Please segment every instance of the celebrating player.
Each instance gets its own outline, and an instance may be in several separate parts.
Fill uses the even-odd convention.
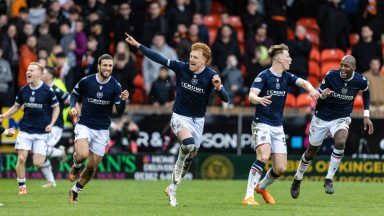
[[[26,73],[28,85],[21,88],[16,98],[15,104],[5,113],[0,116],[0,120],[10,117],[18,111],[22,105],[24,108],[24,115],[20,123],[20,131],[18,134],[15,147],[18,153],[18,158],[16,166],[17,181],[19,185],[19,194],[22,195],[27,194],[25,171],[25,165],[29,151],[33,151],[33,164],[38,167],[41,168],[46,158],[47,146],[48,137],[59,115],[60,110],[58,101],[52,89],[41,81],[40,79],[44,69],[42,65],[36,62],[29,63]]]
[[[79,112],[76,107],[76,103],[81,103],[81,114],[74,130],[75,134],[75,152],[72,159],[74,163],[69,172],[68,178],[72,182],[79,179],[69,192],[69,203],[77,203],[78,194],[90,180],[94,174],[98,165],[103,158],[109,137],[109,133],[108,129],[111,123],[112,108],[114,104],[118,115],[124,112],[129,94],[127,90],[122,91],[119,82],[111,76],[113,68],[113,57],[107,54],[104,54],[98,58],[98,73],[86,77],[79,81],[73,90],[70,100],[70,112],[72,116],[77,117]],[[82,162],[87,159],[85,170],[80,173]]]
[[[48,141],[47,143],[47,158],[42,167],[41,170],[48,182],[42,186],[46,188],[56,187],[54,176],[52,172],[52,167],[50,161],[48,157],[60,157],[63,162],[66,158],[66,153],[64,147],[60,146],[59,148],[55,148],[55,146],[60,140],[62,136],[64,124],[63,121],[63,110],[65,105],[69,105],[70,98],[68,93],[63,91],[53,84],[53,80],[56,75],[56,69],[49,66],[45,66],[43,73],[42,79],[46,85],[52,88],[56,96],[59,103],[60,111],[58,118],[53,127]]]
[[[275,204],[275,201],[266,188],[276,180],[281,175],[285,172],[287,163],[287,150],[284,130],[282,124],[283,111],[285,104],[288,86],[294,84],[307,90],[313,98],[317,99],[319,94],[310,83],[286,71],[290,66],[292,60],[290,56],[288,47],[285,44],[275,45],[270,48],[269,53],[272,59],[272,67],[260,73],[255,79],[250,91],[249,96],[250,101],[256,105],[256,111],[252,125],[252,133],[256,154],[256,160],[250,169],[246,194],[242,204],[247,205],[259,205],[254,198],[254,190],[261,194],[266,203]],[[259,182],[259,180],[264,170],[265,164],[271,155],[272,161],[272,168],[268,170],[264,178]]]
[[[333,179],[335,174],[343,157],[345,147],[348,135],[348,131],[351,120],[350,115],[353,109],[354,100],[359,91],[363,91],[364,117],[363,123],[364,125],[364,130],[368,130],[368,134],[372,134],[374,130],[373,125],[369,117],[370,94],[367,79],[359,73],[353,72],[356,68],[356,60],[352,55],[347,55],[342,58],[339,70],[331,70],[325,76],[319,89],[321,94],[316,106],[315,113],[310,124],[309,145],[306,151],[302,156],[291,187],[291,196],[295,199],[299,197],[300,191],[300,185],[304,174],[313,158],[318,152],[323,141],[330,132],[334,141],[334,148],[330,158],[330,163],[324,183],[325,192],[328,194],[334,194]]]
[[[210,48],[205,43],[196,43],[192,45],[189,60],[189,62],[182,62],[175,60],[166,59],[152,50],[139,43],[131,36],[126,33],[126,41],[131,45],[137,48],[146,56],[152,60],[175,71],[176,75],[176,98],[172,109],[173,111],[170,124],[173,132],[178,138],[182,144],[179,151],[179,155],[173,171],[171,184],[167,187],[165,192],[168,197],[170,206],[177,207],[176,193],[177,187],[181,180],[187,172],[192,162],[193,158],[197,153],[201,140],[204,124],[204,118],[208,101],[213,89],[218,93],[220,97],[224,102],[228,102],[228,94],[221,84],[221,80],[216,72],[206,66],[206,63],[210,60],[211,54]]]

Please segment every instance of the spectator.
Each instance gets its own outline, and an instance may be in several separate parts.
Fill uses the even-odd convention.
[[[68,21],[70,28],[69,32],[70,31],[72,33],[76,33],[76,22],[80,20],[80,13],[81,9],[77,6],[72,6],[74,7],[71,7],[68,13]]]
[[[198,32],[197,25],[191,25],[193,29],[191,33],[189,33],[189,31],[185,25],[186,24],[179,24],[178,26],[178,30],[175,34],[173,40],[174,45],[177,55],[181,61],[188,61],[190,52],[190,47],[192,43],[193,42],[190,40],[191,36],[194,40],[198,40]]]
[[[115,153],[128,152],[133,154],[137,154],[138,152],[137,140],[139,137],[139,128],[137,124],[126,114],[123,114],[118,120],[117,122],[112,122],[111,127],[111,140],[113,144],[107,146],[106,152],[110,149],[111,154]]]
[[[37,55],[38,57],[38,59],[43,59],[47,60],[49,56],[48,52],[47,50],[42,48],[43,49],[38,49]]]
[[[246,7],[246,11],[243,15],[242,13],[241,19],[245,34],[244,35],[244,40],[246,41],[254,36],[257,29],[258,28],[263,24],[263,16],[258,12],[258,8],[259,6],[257,0],[248,0],[248,2]]]
[[[160,71],[161,65],[153,61],[146,57],[145,57],[142,64],[143,64],[143,69],[144,87],[147,93],[148,94],[152,85],[152,83],[156,80],[158,76]],[[175,51],[165,42],[165,36],[161,34],[156,34],[153,39],[152,41],[153,41],[151,48],[152,49],[163,56],[168,59],[178,59],[178,58]],[[169,75],[173,78],[174,77],[174,73],[173,73]]]
[[[25,7],[21,7],[17,16],[12,18],[10,21],[10,23],[15,25],[17,29],[17,32],[20,33],[22,32],[25,24],[28,23],[28,9]]]
[[[9,82],[11,82],[13,78],[11,69],[10,64],[6,60],[2,58],[3,52],[3,51],[0,47],[0,109],[5,106],[11,106],[11,97],[10,99],[11,94],[10,93]]]
[[[371,111],[384,111],[384,99],[383,95],[384,89],[384,76],[380,74],[381,63],[379,59],[379,58],[376,57],[371,59],[370,63],[370,67],[368,71],[364,72],[364,76],[368,79],[369,83],[369,87],[371,100],[370,99],[371,105],[370,107]]]
[[[27,43],[26,42],[28,37],[30,36],[34,36],[34,30],[32,25],[28,23],[26,23],[23,28],[23,31],[21,32],[20,39],[21,44]]]
[[[363,26],[361,30],[361,39],[359,43],[352,47],[352,54],[356,59],[356,68],[359,73],[363,72],[369,69],[370,65],[371,58],[378,57],[382,65],[383,61],[383,57],[381,47],[379,43],[377,41],[373,40],[373,33],[372,29],[368,26]]]
[[[199,38],[202,43],[208,44],[209,42],[209,33],[208,28],[204,25],[203,20],[203,18],[201,14],[197,13],[193,15],[193,24],[199,25],[198,26]]]
[[[213,45],[212,46],[212,64],[218,67],[219,71],[222,72],[226,66],[226,61],[229,55],[235,55],[237,59],[240,59],[240,52],[239,47],[237,41],[234,41],[232,35],[233,33],[231,28],[229,25],[225,25],[223,26],[222,27],[221,34],[221,38],[217,38]]]
[[[152,39],[155,35],[157,33],[164,34],[162,35],[166,35],[168,34],[168,30],[166,18],[162,15],[161,14],[161,10],[160,5],[158,2],[154,1],[149,6],[148,10],[149,16],[147,20],[145,21],[141,36],[143,40],[143,44],[147,46],[151,44]],[[124,38],[126,36],[122,36],[124,40]]]
[[[20,13],[20,11],[28,6],[26,1],[24,0],[14,0],[13,2],[12,0],[11,7],[11,17],[17,17]]]
[[[117,43],[121,41],[124,41],[125,35],[124,33],[126,32],[131,35],[136,36],[137,36],[138,32],[138,23],[134,16],[133,16],[131,8],[129,3],[125,2],[124,2],[119,5],[118,9],[118,13],[114,21],[113,27],[115,42]]]
[[[29,11],[28,22],[33,25],[34,29],[39,25],[45,22],[46,16],[46,8],[43,7],[43,3],[42,0],[32,0],[31,2],[31,6],[29,9]]]
[[[287,6],[287,1],[283,0],[269,0],[264,2],[265,4],[265,8],[266,16],[269,22],[268,23],[268,29],[269,37],[278,44],[287,42],[287,16],[286,12]]]
[[[113,71],[113,76],[118,80],[121,85],[122,89],[127,89],[130,94],[131,98],[135,89],[134,82],[134,80],[137,74],[136,60],[135,56],[131,52],[127,43],[123,41],[119,41],[116,47],[116,52],[114,56],[114,61],[115,65]]]
[[[320,28],[320,48],[322,49],[335,48],[339,48],[345,50],[349,47],[349,34],[348,19],[347,15],[340,5],[340,0],[332,0],[326,3],[320,7],[317,20]]]
[[[222,73],[223,81],[224,88],[228,90],[229,96],[228,108],[233,108],[234,104],[234,97],[238,95],[240,95],[243,100],[248,92],[248,88],[244,87],[244,81],[241,72],[238,67],[238,61],[235,55],[229,55],[226,62],[226,67]],[[225,108],[227,103],[223,103]]]
[[[288,42],[289,52],[292,59],[292,63],[290,67],[290,71],[294,72],[296,76],[297,74],[300,78],[307,79],[308,71],[308,64],[309,56],[311,49],[312,46],[310,41],[306,38],[306,28],[300,25],[297,25],[295,31],[295,35],[294,39]]]
[[[59,44],[57,44],[53,46],[52,51],[49,55],[48,59],[47,60],[47,65],[51,67],[56,67],[56,61],[57,57],[56,57],[58,53],[64,52],[62,46]]]
[[[56,40],[50,35],[49,30],[49,25],[46,23],[44,23],[40,25],[38,29],[39,33],[39,35],[37,41],[37,48],[38,50],[43,49],[50,53],[52,49],[52,47],[56,44]]]
[[[16,91],[16,79],[14,78],[18,77],[19,61],[19,49],[18,51],[19,46],[19,42],[17,32],[17,28],[14,24],[10,24],[12,25],[9,25],[7,31],[5,35],[3,35],[1,42],[1,47],[3,51],[3,58],[10,63],[11,69],[13,73],[12,89]]]
[[[98,44],[97,48],[100,53],[107,53],[108,47],[109,46],[108,42],[109,42],[106,37],[103,30],[103,26],[101,22],[99,21],[98,21],[91,24],[91,34],[98,40]]]
[[[49,25],[50,34],[54,37],[56,41],[60,41],[61,37],[60,30],[60,24],[65,21],[66,21],[66,19],[62,13],[60,3],[57,1],[52,1],[52,3],[50,5],[47,18],[47,21]]]
[[[85,75],[92,74],[97,72],[97,60],[102,54],[98,48],[98,41],[95,37],[91,36],[88,37],[87,46],[87,51],[85,55],[83,55],[82,64],[81,62],[82,69],[82,73]]]
[[[164,106],[168,107],[172,106],[173,102],[175,98],[174,96],[175,94],[175,87],[169,75],[168,74],[168,68],[164,67],[160,67],[159,77],[153,83],[151,87],[150,93],[149,95],[151,103],[155,106]]]
[[[216,40],[219,39],[221,39],[222,35],[222,28],[225,26],[230,28],[232,32],[231,36],[231,40],[236,41],[238,41],[237,33],[235,28],[230,25],[228,19],[229,21],[229,14],[227,12],[223,12],[220,16],[220,20],[221,26],[217,29],[217,33]]]
[[[183,23],[187,25],[188,27],[192,22],[192,18],[194,11],[190,1],[184,0],[175,0],[175,5],[171,6],[170,7],[166,14],[169,27],[170,30],[169,35],[172,36],[172,33],[176,31],[177,29],[178,24]]]
[[[7,31],[8,25],[9,25],[8,20],[9,22],[8,17],[6,14],[1,14],[0,17],[0,30],[2,33]]]
[[[18,83],[18,87],[21,87],[27,84],[26,79],[26,72],[28,67],[30,63],[36,61],[37,59],[36,49],[37,41],[36,36],[32,35],[27,38],[26,44],[23,44],[20,48],[20,57],[19,66]]]
[[[87,50],[87,37],[84,31],[84,22],[81,20],[77,20],[75,26],[75,48],[74,53],[76,57],[76,63],[77,65],[81,64],[82,59],[85,54]]]
[[[357,15],[358,15],[357,20],[358,18],[358,26],[361,27],[365,25],[369,25],[373,31],[374,32],[373,36],[374,40],[380,40],[380,37],[384,29],[383,30],[384,24],[383,26],[384,20],[383,14],[384,12],[384,1],[382,0],[361,0],[357,3],[359,3],[359,7]]]

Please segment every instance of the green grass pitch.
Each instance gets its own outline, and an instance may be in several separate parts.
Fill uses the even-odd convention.
[[[335,194],[331,195],[325,194],[321,182],[313,182],[303,181],[301,189],[301,196],[296,200],[291,199],[289,190],[290,186],[290,181],[278,181],[269,188],[277,201],[277,205],[266,205],[259,194],[255,194],[256,199],[261,205],[256,207],[250,206],[243,206],[241,202],[245,192],[246,180],[230,181],[209,181],[201,180],[185,181],[178,187],[177,196],[179,205],[176,209],[169,206],[163,190],[167,185],[168,181],[101,180],[92,180],[79,195],[79,201],[78,205],[68,204],[68,190],[74,184],[64,180],[57,181],[57,187],[52,189],[44,189],[40,186],[45,182],[41,180],[27,180],[28,190],[28,195],[22,196],[17,195],[18,189],[16,180],[0,179],[0,201],[4,206],[0,208],[0,215],[8,216],[15,215],[63,215],[67,216],[76,215],[111,215],[115,216],[120,215],[215,215],[223,216],[228,215],[242,216],[247,215],[298,215],[302,216],[311,215],[367,215],[371,216],[384,215],[384,185],[380,183],[355,183],[335,182]]]

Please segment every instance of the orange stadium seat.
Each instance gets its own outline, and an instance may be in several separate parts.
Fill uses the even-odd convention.
[[[304,26],[307,30],[310,30],[317,31],[319,34],[320,30],[320,29],[315,18],[300,18],[297,22],[297,24]]]
[[[288,93],[287,96],[285,104],[286,107],[295,108],[296,106],[296,99],[294,95],[290,93]]]
[[[337,62],[328,62],[323,64],[322,64],[321,68],[321,72],[320,76],[321,78],[325,76],[326,73],[330,70],[338,70],[340,66],[341,65]]]
[[[319,46],[320,41],[318,33],[313,31],[307,31],[307,34],[311,43],[314,48],[318,48]]]
[[[363,110],[363,101],[361,93],[357,94],[354,101],[353,108],[357,110]]]
[[[221,5],[223,4],[217,1],[212,1],[211,8],[211,13],[214,14],[218,14],[222,13],[225,9],[223,5]]]
[[[316,88],[318,87],[320,82],[319,81],[319,77],[317,76],[309,75],[307,79],[312,85],[312,86]]]
[[[319,63],[320,61],[320,53],[319,49],[315,48],[312,48],[310,52],[310,55],[309,60],[311,61],[315,61]]]
[[[313,76],[318,77],[320,76],[320,68],[318,62],[311,60],[310,60],[308,64],[309,68],[308,74]]]
[[[349,36],[349,43],[351,47],[359,42],[359,34],[355,33],[351,33]]]
[[[294,33],[294,32],[291,27],[288,27],[287,30],[287,39],[289,40],[293,40],[295,36]]]
[[[215,42],[217,33],[217,29],[209,29],[209,45],[211,45]]]
[[[205,15],[203,19],[204,25],[205,25],[209,28],[216,28],[220,27],[221,23],[220,19],[218,15],[206,15],[206,17]]]
[[[321,51],[321,59],[320,59],[322,63],[326,62],[327,61],[331,61],[340,62],[342,58],[345,54],[343,50],[339,49],[325,49]]]
[[[296,105],[298,108],[302,108],[309,107],[311,103],[312,99],[308,93],[303,93],[299,95],[298,95],[296,99]]]
[[[241,29],[243,28],[240,16],[229,16],[228,19],[228,24],[235,28],[236,30]]]
[[[243,29],[238,29],[237,32],[237,36],[239,44],[240,43],[244,43],[245,42],[244,39],[244,33]]]

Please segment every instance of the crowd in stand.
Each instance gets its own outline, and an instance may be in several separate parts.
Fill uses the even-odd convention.
[[[212,50],[212,60],[211,65],[221,75],[225,87],[230,91],[231,97],[229,107],[236,105],[250,105],[247,96],[250,86],[258,73],[270,66],[271,62],[267,50],[272,44],[285,43],[289,46],[293,60],[291,71],[301,77],[307,79],[314,85],[318,85],[326,71],[337,68],[342,56],[350,53],[357,58],[357,73],[364,73],[370,82],[373,109],[384,110],[384,77],[382,69],[384,40],[384,0],[219,0],[160,0],[156,1],[126,0],[0,0],[0,7],[0,106],[11,106],[19,88],[26,84],[25,72],[29,62],[36,61],[57,68],[58,79],[64,83],[67,90],[71,91],[75,83],[88,74],[97,72],[97,58],[105,52],[114,56],[114,69],[113,76],[122,84],[122,88],[129,90],[131,103],[142,104],[152,104],[156,106],[171,106],[174,99],[174,73],[166,68],[143,57],[139,51],[127,45],[124,32],[128,33],[167,58],[188,61],[190,44],[200,41],[209,44]],[[294,107],[306,105],[305,98],[299,90],[291,89],[286,105]],[[362,103],[357,100],[356,105],[362,107]],[[212,104],[218,104],[213,97]]]

